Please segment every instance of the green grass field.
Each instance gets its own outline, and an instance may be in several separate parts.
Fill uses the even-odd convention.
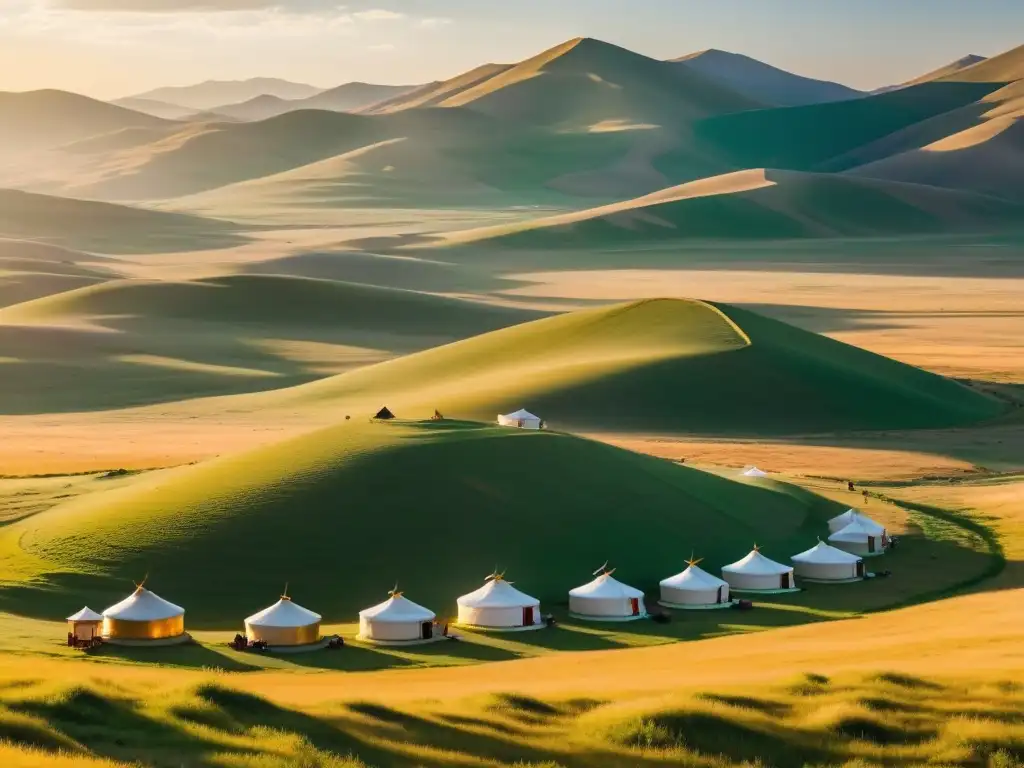
[[[525,406],[558,428],[756,434],[955,425],[996,417],[1004,409],[1000,403],[949,380],[734,307],[689,300],[651,300],[571,313],[509,328],[300,387],[266,395],[264,407],[337,404],[358,413],[374,412],[384,401],[412,419],[429,416],[436,407],[449,416],[487,420]]]
[[[527,592],[556,603],[605,559],[613,559],[627,578],[648,589],[678,569],[693,549],[718,566],[740,558],[755,541],[780,558],[809,546],[840,506],[792,487],[740,484],[700,471],[563,434],[529,433],[463,422],[367,424],[364,417],[267,448],[143,478],[127,489],[90,495],[6,526],[0,534],[7,588],[0,599],[7,610],[44,617],[65,612],[67,604],[110,602],[135,579],[149,572],[153,589],[186,606],[194,626],[229,628],[275,596],[287,581],[295,597],[333,621],[350,620],[358,610],[376,602],[397,580],[414,598],[444,615],[453,611],[455,597],[476,588],[497,564]]]

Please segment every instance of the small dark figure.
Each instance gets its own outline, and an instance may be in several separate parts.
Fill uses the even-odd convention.
[[[863,498],[866,505],[869,501],[869,497],[867,489],[863,489],[862,493]]]
[[[855,487],[853,481],[848,481],[848,490],[849,492],[853,492],[855,491]]]
[[[340,637],[332,637],[328,643],[327,648],[332,650],[336,650],[344,647],[344,639]]]
[[[556,623],[556,621],[552,614],[546,614],[543,618],[546,627],[553,627]]]
[[[237,633],[229,645],[234,649],[239,651],[246,650],[248,643],[246,637]]]
[[[659,624],[665,624],[670,623],[671,619],[670,615],[666,613],[657,613],[651,615],[651,620]]]
[[[750,600],[742,599],[733,603],[733,607],[740,610],[749,610],[753,608],[753,604]]]

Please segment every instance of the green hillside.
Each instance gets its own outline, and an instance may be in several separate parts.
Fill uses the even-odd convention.
[[[141,479],[137,485],[74,501],[0,530],[0,608],[40,616],[62,616],[84,602],[98,607],[114,601],[147,572],[152,589],[187,608],[189,624],[231,628],[265,604],[287,581],[291,592],[330,621],[351,620],[395,583],[443,616],[453,615],[457,596],[478,587],[497,564],[522,589],[547,602],[565,602],[567,589],[582,582],[594,568],[609,557],[630,581],[651,589],[659,579],[679,570],[692,549],[706,555],[708,565],[723,565],[746,553],[755,539],[767,554],[782,558],[806,546],[840,507],[789,486],[746,484],[564,434],[523,432],[463,422],[368,423],[364,417],[267,448]]]
[[[737,308],[691,300],[663,299],[579,311],[520,325],[288,390],[267,394],[259,407],[333,406],[367,414],[386,402],[397,414],[422,418],[438,408],[447,415],[485,420],[525,406],[558,428],[757,435],[831,431],[952,426],[992,417],[1002,412],[999,403],[941,377]]]
[[[190,282],[113,280],[0,309],[0,357],[11,361],[0,380],[0,413],[37,413],[111,408],[291,386],[412,351],[416,351],[540,317],[542,313],[408,291],[325,280],[268,275],[242,275]]]
[[[0,189],[0,237],[35,240],[77,249],[113,253],[146,253],[221,247],[242,243],[244,239],[234,233],[235,227],[229,223],[188,215],[148,210],[140,208],[4,189]]]
[[[1024,227],[1024,207],[1016,203],[975,193],[881,179],[764,169],[754,169],[704,179],[610,205],[505,225],[453,233],[440,241],[450,245],[485,244],[522,248],[601,248],[648,242],[708,239],[791,239],[821,237],[870,237],[949,232],[1018,229]]]
[[[998,87],[989,82],[929,82],[858,99],[794,107],[760,110],[711,117],[696,124],[693,131],[705,150],[733,163],[738,167],[766,167],[811,171],[832,159],[919,122],[981,100]]]

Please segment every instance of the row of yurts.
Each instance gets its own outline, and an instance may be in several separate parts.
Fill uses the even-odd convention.
[[[795,566],[787,566],[765,557],[756,546],[745,558],[723,567],[721,580],[701,568],[692,557],[685,571],[660,581],[660,606],[683,609],[707,609],[731,606],[730,592],[775,593],[797,590],[795,574],[808,581],[841,583],[857,581],[865,577],[863,556],[882,554],[888,541],[885,528],[851,508],[828,522],[840,549],[820,541],[814,547],[791,558]],[[89,640],[94,632],[107,640],[164,640],[185,636],[183,609],[139,585],[131,596],[98,614],[86,607],[69,618],[74,636]],[[482,587],[457,599],[459,627],[504,630],[538,628],[544,625],[539,601],[515,588],[502,574],[491,574]],[[385,602],[361,611],[359,638],[371,642],[400,643],[433,639],[436,614],[405,597],[396,587]],[[605,565],[591,582],[569,591],[569,614],[584,620],[623,621],[645,617],[644,592],[615,579]],[[246,640],[276,647],[311,645],[320,641],[320,615],[299,605],[285,595],[275,604],[245,619]]]

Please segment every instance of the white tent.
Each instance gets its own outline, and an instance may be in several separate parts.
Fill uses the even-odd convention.
[[[688,566],[683,572],[660,581],[660,597],[659,604],[667,607],[692,609],[726,607],[731,604],[729,583],[712,575],[699,567],[700,561],[692,558],[687,562]]]
[[[829,520],[828,523],[830,533],[834,533],[841,530],[851,523],[856,521],[860,521],[877,528],[879,535],[885,531],[884,527],[866,515],[852,508],[845,512]]]
[[[612,575],[614,569],[608,570],[606,564],[593,573],[597,577],[586,584],[569,591],[569,612],[577,618],[606,621],[627,621],[646,617],[643,592],[617,580]]]
[[[755,478],[761,478],[768,477],[768,473],[761,470],[755,466],[753,466],[742,472],[743,476]]]
[[[66,618],[67,622],[100,622],[103,620],[103,616],[93,611],[87,606],[76,613]]]
[[[722,575],[733,591],[768,592],[792,591],[796,589],[793,568],[771,560],[760,553],[756,544],[753,550],[741,560],[722,568]]]
[[[434,635],[433,627],[436,614],[406,598],[395,587],[389,594],[389,599],[370,608],[360,611],[360,629],[358,637],[365,640],[388,642],[413,642],[432,639]]]
[[[146,640],[154,640],[181,637],[184,633],[184,609],[147,590],[140,584],[130,596],[103,611],[103,625],[102,636],[109,639]]]
[[[542,627],[543,623],[539,610],[539,601],[514,588],[511,582],[505,581],[502,574],[494,573],[487,577],[485,585],[471,593],[458,598],[458,623],[463,626],[489,629],[508,630],[534,629]]]
[[[97,613],[87,606],[67,618],[69,637],[79,641],[91,641],[100,635],[103,616]]]
[[[270,646],[297,646],[314,644],[320,640],[320,624],[322,616],[295,603],[285,594],[276,603],[246,618],[244,623],[247,639],[251,642],[261,641]]]
[[[497,422],[500,426],[505,426],[536,430],[541,428],[541,419],[523,408],[512,413],[503,415],[498,415]]]
[[[796,574],[809,580],[827,582],[841,582],[864,579],[864,563],[862,558],[820,541],[814,547],[791,558]]]
[[[837,547],[853,554],[865,556],[882,555],[888,545],[888,539],[885,529],[869,519],[859,516],[843,528],[829,536],[828,540]]]

